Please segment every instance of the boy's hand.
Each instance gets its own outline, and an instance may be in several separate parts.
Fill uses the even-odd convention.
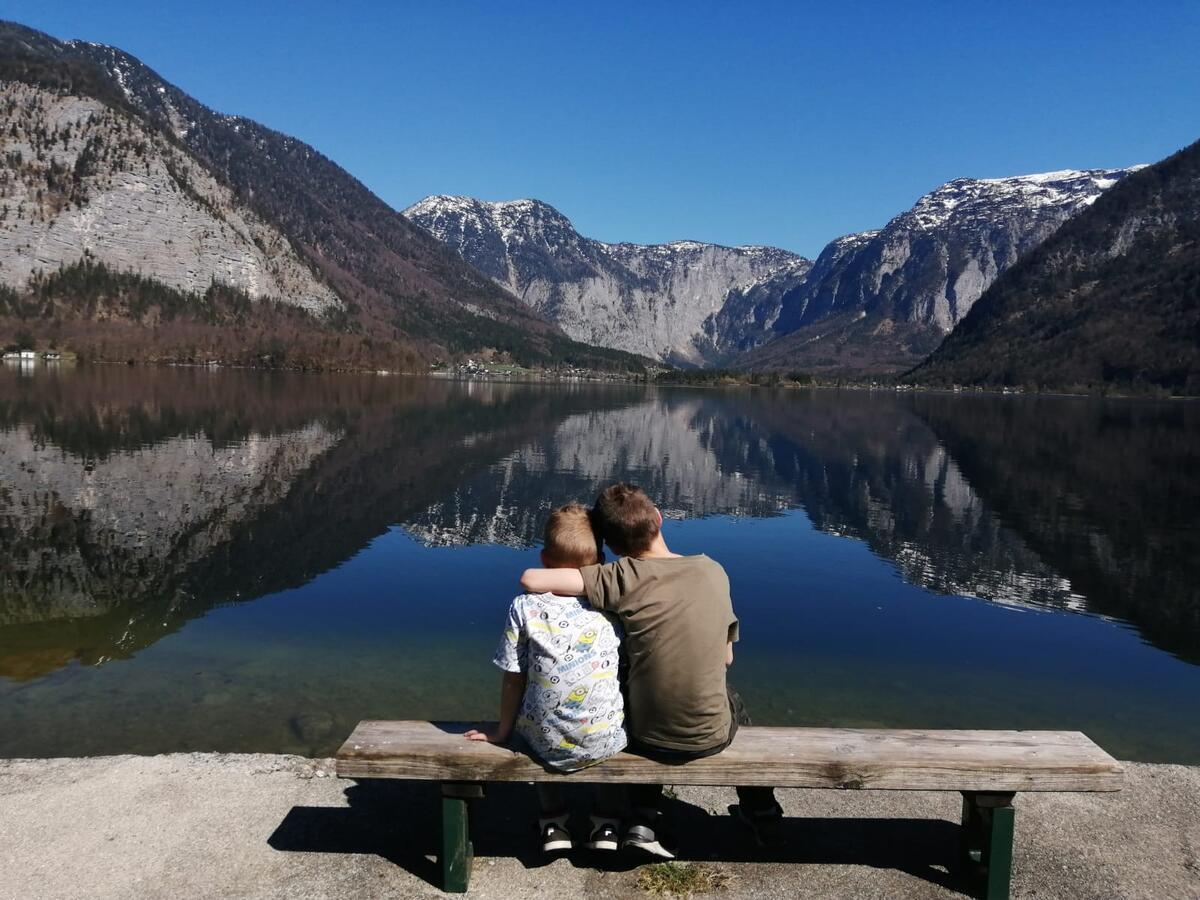
[[[483,730],[475,729],[468,730],[463,736],[468,740],[486,742],[494,744],[501,744],[506,743],[509,738],[509,733],[503,731],[497,726],[493,726]]]

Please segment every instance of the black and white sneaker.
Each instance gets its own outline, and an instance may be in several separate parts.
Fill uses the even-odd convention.
[[[591,816],[592,830],[586,845],[587,849],[595,851],[617,851],[620,842],[619,827],[619,820],[608,818]]]
[[[573,840],[566,826],[568,816],[563,815],[552,818],[540,818],[539,823],[543,853],[558,853],[573,850]]]
[[[628,850],[635,850],[655,857],[667,859],[675,859],[674,854],[664,846],[656,827],[661,818],[657,811],[647,811],[637,810],[635,814],[635,821],[628,829],[622,842],[622,848]]]

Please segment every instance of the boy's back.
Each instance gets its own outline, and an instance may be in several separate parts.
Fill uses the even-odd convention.
[[[568,770],[581,768],[606,758],[624,748],[626,741],[622,696],[618,679],[620,636],[609,617],[577,598],[543,594],[520,594],[511,605],[503,638],[492,661],[506,672],[527,674],[528,682],[516,720],[516,730],[538,757],[553,767]]]
[[[732,610],[728,577],[720,565],[705,555],[664,558],[624,558],[612,564],[588,566],[581,569],[587,600],[596,608],[617,613],[624,632],[628,665],[629,735],[639,743],[666,750],[696,752],[721,747],[730,737],[731,715],[726,686],[726,645],[738,639],[738,621]]]

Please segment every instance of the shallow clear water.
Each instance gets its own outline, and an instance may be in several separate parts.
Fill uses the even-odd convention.
[[[113,368],[0,371],[0,757],[203,750],[331,753],[360,718],[472,718],[493,716],[498,677],[488,661],[520,570],[536,561],[536,542],[546,510],[621,477],[643,484],[667,514],[666,537],[675,551],[708,553],[727,566],[743,627],[732,676],[758,723],[1081,729],[1124,758],[1200,763],[1200,482],[1200,406],[1194,404],[820,391],[662,389],[627,385],[520,384]]]

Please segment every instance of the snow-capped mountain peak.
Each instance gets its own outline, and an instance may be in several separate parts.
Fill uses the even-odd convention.
[[[729,247],[693,240],[678,240],[660,244],[610,243],[583,237],[560,211],[540,200],[485,201],[463,196],[434,195],[413,204],[403,213],[578,340],[683,363],[699,363],[717,359],[729,344],[737,347],[747,326],[742,317],[724,327],[720,315],[728,304],[753,288],[760,302],[771,303],[807,271],[810,261],[778,248],[757,246]]]
[[[920,197],[912,208],[894,217],[882,230],[849,235],[827,244],[804,280],[781,298],[781,310],[763,344],[736,362],[751,368],[778,368],[863,375],[903,370],[921,361],[962,318],[998,276],[1129,173],[1141,166],[1122,169],[1065,170],[1004,178],[958,178]]]
[[[1096,198],[1126,174],[1140,167],[1121,169],[1067,170],[999,178],[960,178],[952,180],[920,198],[914,206],[897,219],[908,217],[921,229],[932,230],[946,226],[952,219],[993,218],[1004,214],[1006,206],[1016,209],[1056,208],[1075,211],[1094,202]]]

